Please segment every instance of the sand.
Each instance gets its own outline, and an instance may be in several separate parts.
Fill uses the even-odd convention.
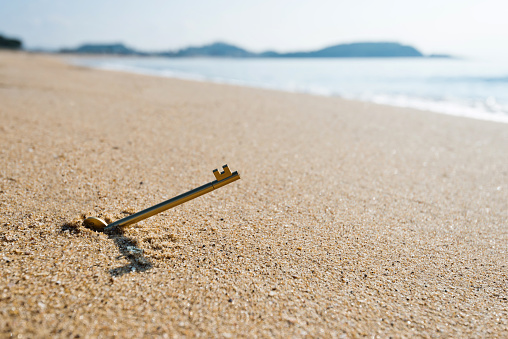
[[[0,337],[16,337],[224,337],[502,337],[508,337],[508,125],[324,97],[86,69],[70,65],[55,56],[1,52],[0,61]],[[107,234],[84,228],[81,221],[87,216],[100,216],[115,220],[214,180],[212,170],[227,163],[243,179],[121,231]]]

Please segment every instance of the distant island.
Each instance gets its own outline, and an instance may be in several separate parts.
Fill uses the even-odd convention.
[[[286,53],[281,53],[273,51],[268,51],[260,53],[254,53],[237,46],[221,42],[218,42],[210,44],[196,47],[189,47],[175,51],[149,52],[140,51],[127,47],[123,44],[119,43],[113,44],[85,44],[75,48],[60,49],[59,53],[86,54],[100,54],[121,55],[144,56],[179,57],[219,57],[242,58],[373,58],[413,57],[420,58],[424,57],[441,58],[449,58],[452,56],[441,54],[434,54],[426,56],[414,47],[393,42],[364,42],[344,44],[340,44],[313,51],[302,51]]]
[[[17,50],[22,48],[22,41],[18,39],[3,37],[5,36],[0,35],[0,49],[8,49]]]

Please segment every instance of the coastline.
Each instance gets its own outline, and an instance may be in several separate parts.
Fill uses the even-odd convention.
[[[433,60],[429,63],[421,59],[407,58],[350,58],[317,60],[288,58],[284,59],[187,58],[177,59],[159,57],[99,56],[90,56],[76,55],[68,60],[75,65],[98,69],[195,81],[199,81],[297,93],[339,98],[443,114],[481,120],[508,123],[508,108],[505,95],[495,86],[491,88],[483,88],[484,83],[502,83],[504,78],[493,75],[492,70],[486,72],[485,68],[487,64],[464,60],[459,61],[472,63],[467,66],[457,64],[457,59],[445,59]],[[456,89],[474,85],[477,93],[466,94]],[[322,65],[332,70],[340,66],[343,71],[323,74]],[[431,67],[426,70],[427,76],[422,78],[422,74],[413,70],[422,68]],[[335,79],[348,78],[350,83],[341,85]],[[384,91],[384,87],[395,85],[399,90]],[[393,68],[393,62],[401,63],[404,73],[397,67]],[[411,88],[416,82],[420,86],[415,93]],[[496,74],[505,72],[498,65]],[[391,68],[391,72],[378,71],[387,67]],[[302,77],[295,77],[295,73],[306,74]],[[441,88],[437,92],[429,88]],[[347,67],[355,70],[351,74]],[[458,79],[466,83],[456,83]],[[287,66],[293,69],[288,73]],[[476,79],[474,84],[467,83]],[[359,67],[357,63],[362,63],[363,67]],[[370,79],[367,83],[363,77]]]
[[[88,69],[67,64],[52,56],[0,52],[0,175],[1,273],[0,329],[2,336],[17,335],[47,337],[133,336],[138,337],[171,335],[218,337],[261,336],[296,336],[333,337],[347,336],[500,337],[508,335],[507,275],[508,218],[507,125],[334,98]],[[226,163],[243,178],[215,192],[158,215],[111,236],[82,227],[83,215],[104,216],[115,220],[213,180],[212,170]]]

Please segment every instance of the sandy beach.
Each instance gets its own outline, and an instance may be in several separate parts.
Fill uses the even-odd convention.
[[[32,338],[147,337],[324,337],[508,337],[508,125],[332,98],[88,69],[70,65],[55,56],[1,52],[0,65],[0,337]],[[100,216],[113,221],[214,180],[212,170],[226,164],[240,173],[242,180],[110,235],[85,228],[81,223],[86,216]]]

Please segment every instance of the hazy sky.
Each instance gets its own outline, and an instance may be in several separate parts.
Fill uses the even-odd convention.
[[[359,41],[394,41],[413,45],[425,53],[446,53],[463,56],[478,57],[508,57],[508,0],[347,0],[314,0],[310,1],[290,0],[190,0],[186,1],[154,0],[89,0],[85,1],[53,0],[0,0],[0,34],[22,38],[26,47],[73,47],[86,42],[123,42],[129,46],[147,50],[166,50],[219,41],[229,42],[254,51],[272,50],[287,51],[313,49],[339,43]]]

